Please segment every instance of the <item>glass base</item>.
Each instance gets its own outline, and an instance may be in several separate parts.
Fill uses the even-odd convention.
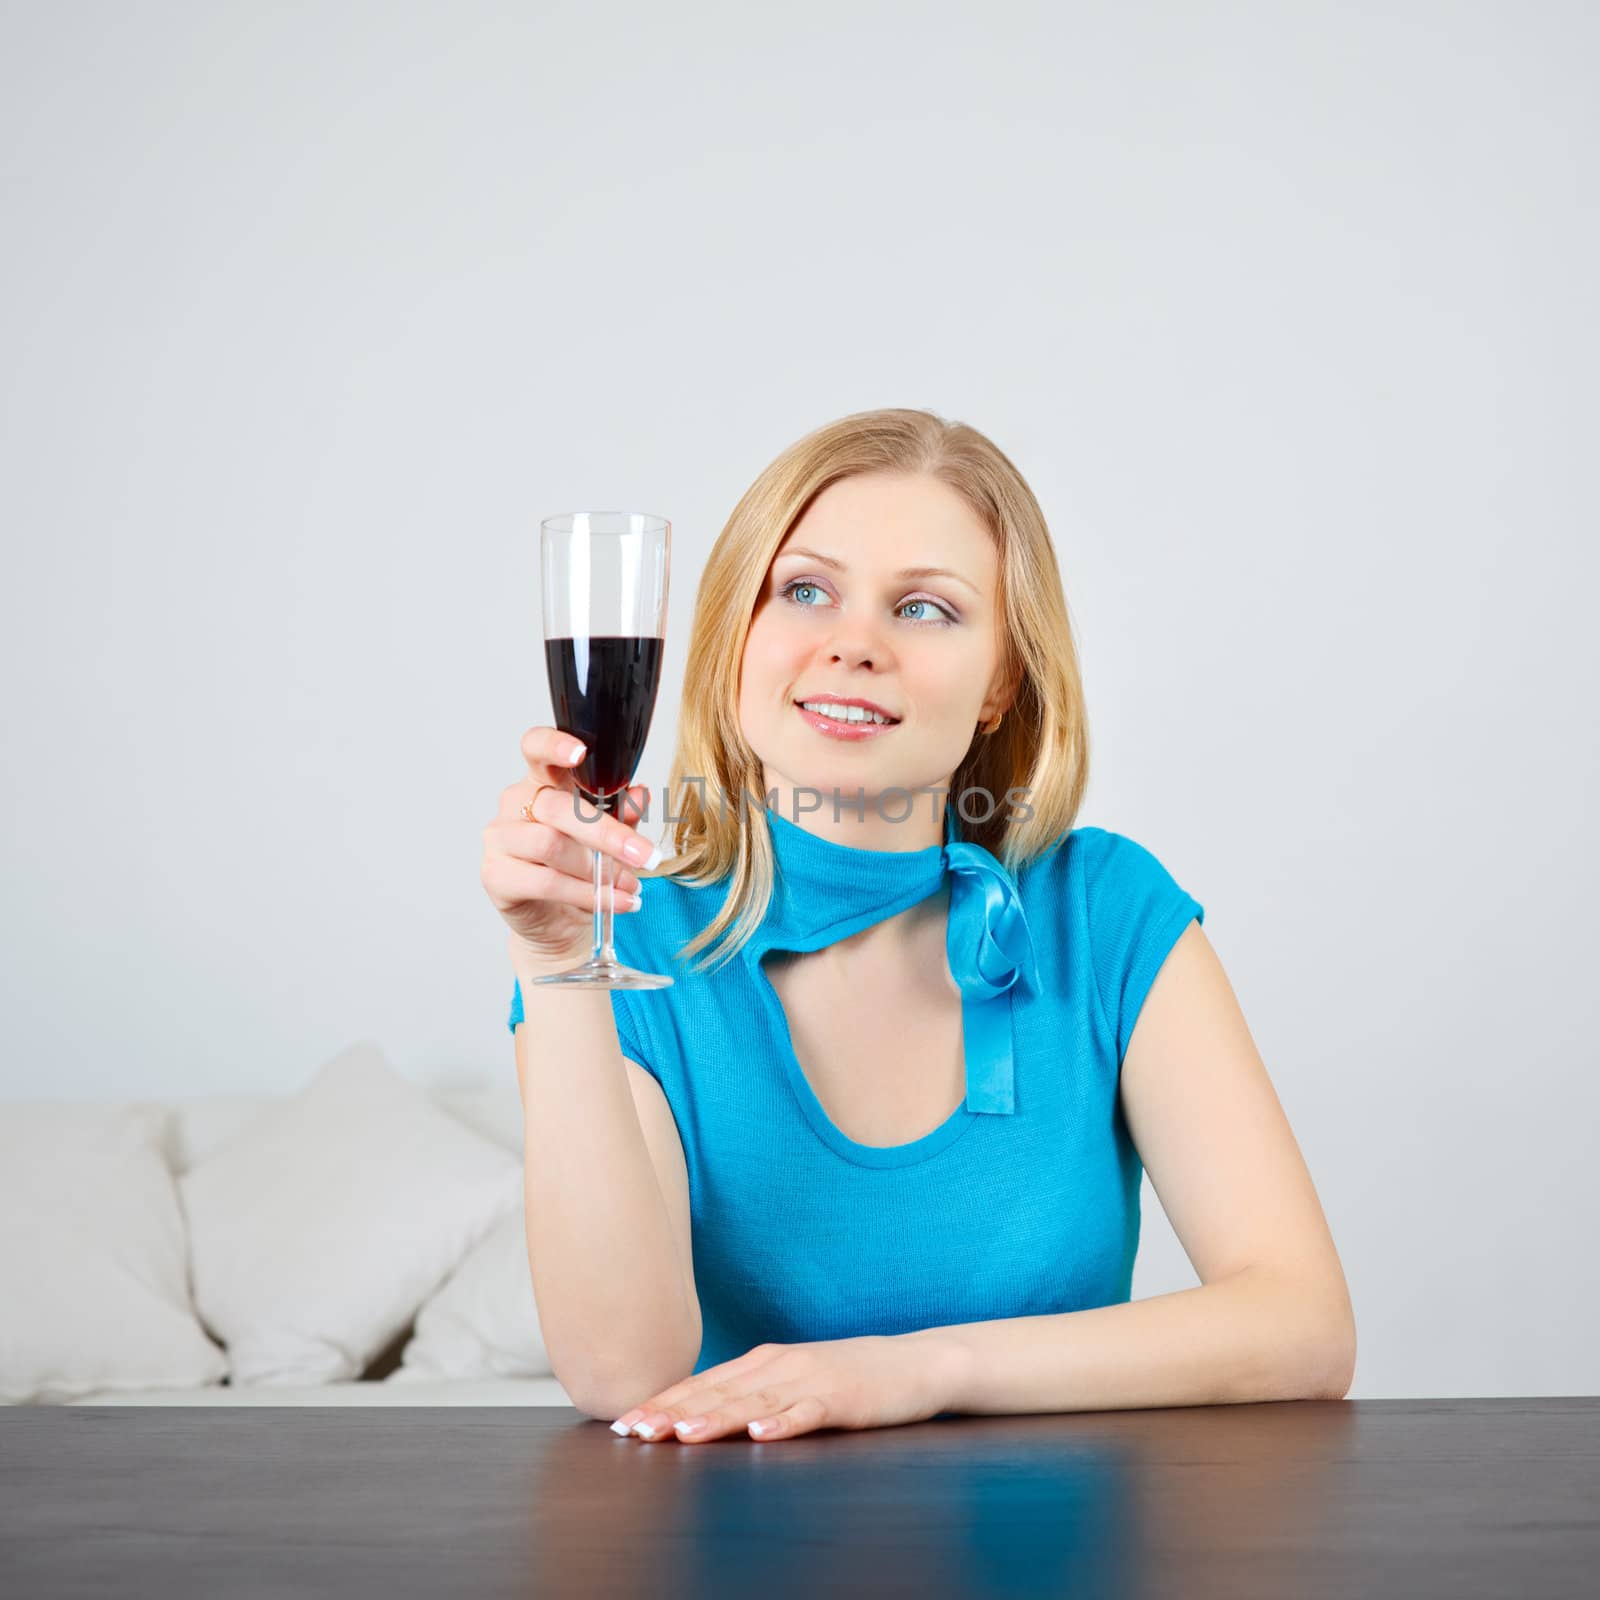
[[[545,975],[529,980],[530,985],[553,985],[611,990],[651,990],[672,986],[675,980],[667,975],[639,971],[618,962],[592,958],[577,967],[562,972]]]

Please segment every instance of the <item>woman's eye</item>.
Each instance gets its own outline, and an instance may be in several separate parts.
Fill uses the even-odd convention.
[[[902,603],[895,610],[903,614],[908,608],[923,607],[923,614],[911,616],[908,620],[918,623],[949,624],[956,620],[954,616],[938,603],[928,599],[916,598]],[[807,608],[814,608],[813,601],[804,597],[810,595],[826,597],[821,586],[808,580],[791,580],[780,592],[782,597]]]

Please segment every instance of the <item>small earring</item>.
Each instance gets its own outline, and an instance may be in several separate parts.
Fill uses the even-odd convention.
[[[991,734],[999,729],[1003,715],[1003,711],[996,714],[990,722],[980,725],[980,731],[986,734]]]

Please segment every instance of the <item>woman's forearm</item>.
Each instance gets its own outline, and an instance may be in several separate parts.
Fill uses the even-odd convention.
[[[526,1230],[534,1293],[552,1370],[579,1409],[608,1416],[616,1395],[645,1393],[683,1376],[698,1356],[701,1324],[691,1282],[684,1273],[618,1042],[608,991],[532,985],[529,979],[572,965],[566,961],[541,962],[518,954],[512,962],[523,992],[524,1021],[515,1029],[514,1048],[524,1113]]]
[[[947,1411],[1000,1414],[1146,1408],[1280,1400],[1344,1398],[1353,1377],[1356,1331],[1344,1285],[1314,1285],[1254,1268],[1202,1286],[1144,1299],[1086,1310],[932,1328],[902,1335],[908,1342],[924,1342]]]

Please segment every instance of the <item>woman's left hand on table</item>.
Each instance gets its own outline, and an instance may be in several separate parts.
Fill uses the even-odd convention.
[[[735,1359],[690,1376],[648,1398],[615,1419],[613,1431],[638,1438],[700,1443],[739,1432],[764,1442],[828,1428],[861,1429],[923,1421],[948,1408],[947,1384],[954,1360],[953,1348],[921,1335],[859,1337],[794,1344],[763,1344]]]

